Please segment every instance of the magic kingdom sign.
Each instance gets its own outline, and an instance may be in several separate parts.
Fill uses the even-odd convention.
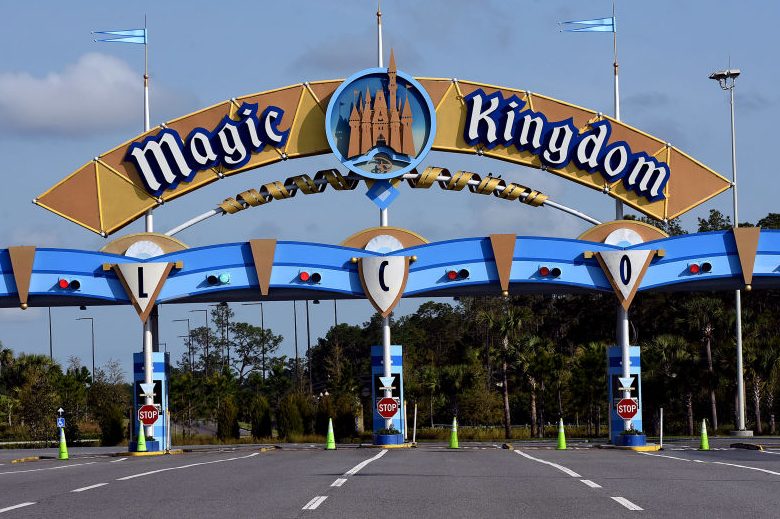
[[[344,81],[314,81],[232,99],[164,124],[94,158],[34,200],[39,205],[106,237],[142,216],[147,210],[228,176],[285,160],[332,153],[351,173],[370,180],[395,178],[415,172],[430,150],[474,154],[546,171],[609,195],[647,215],[660,220],[674,218],[731,187],[728,180],[665,141],[649,135],[601,113],[526,91],[460,80],[413,77],[397,69],[393,56],[388,67],[363,70]],[[275,190],[284,191],[279,181]]]

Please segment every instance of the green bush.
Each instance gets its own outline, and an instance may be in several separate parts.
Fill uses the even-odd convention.
[[[232,398],[226,398],[220,407],[217,419],[217,436],[220,440],[233,439],[240,439],[240,432],[238,420],[238,408]]]
[[[355,398],[349,395],[340,395],[335,398],[333,406],[334,435],[339,439],[351,438],[356,434],[355,420],[355,411],[356,405]]]
[[[122,442],[124,438],[124,414],[122,406],[112,405],[106,407],[101,414],[98,421],[101,433],[100,436],[102,446],[114,446]]]
[[[295,393],[294,399],[299,411],[301,417],[303,428],[303,435],[311,435],[315,433],[315,421],[316,413],[314,405],[311,399],[308,395],[301,393]]]
[[[288,438],[294,435],[302,435],[304,430],[303,420],[296,400],[296,396],[292,394],[288,394],[281,401],[277,414],[277,425],[278,433],[280,438]]]
[[[272,435],[272,426],[270,406],[266,398],[261,395],[255,395],[250,402],[250,413],[251,433],[254,438],[270,438]]]
[[[324,397],[319,400],[316,407],[315,420],[315,433],[324,436],[327,434],[328,423],[334,414],[332,402],[330,397]]]

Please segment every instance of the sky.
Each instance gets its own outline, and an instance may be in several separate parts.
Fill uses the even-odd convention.
[[[30,203],[33,198],[94,157],[141,133],[143,48],[137,45],[94,43],[91,31],[140,28],[148,15],[152,125],[157,124],[230,98],[308,81],[343,78],[376,64],[375,2],[365,0],[258,2],[188,0],[72,2],[44,0],[7,3],[3,10],[3,38],[0,47],[0,156],[5,164],[0,202],[0,248],[21,245],[98,250],[107,240]],[[770,212],[779,212],[773,155],[780,101],[778,63],[780,4],[766,1],[658,0],[651,2],[617,2],[622,120],[667,141],[729,178],[731,173],[728,96],[707,75],[730,64],[742,70],[735,92],[740,220],[755,222]],[[386,0],[382,1],[385,60],[393,47],[399,68],[413,76],[456,78],[528,90],[612,114],[612,39],[609,33],[559,33],[558,21],[610,16],[611,1],[531,0],[522,1]],[[461,193],[404,189],[390,210],[390,224],[416,231],[432,241],[497,233],[575,237],[588,228],[586,223],[553,210]],[[264,237],[337,244],[358,230],[378,224],[378,209],[358,192],[327,192],[317,197],[300,197],[209,220],[176,236],[192,247]],[[53,357],[63,364],[72,355],[91,365],[89,321],[75,321],[79,317],[94,317],[97,366],[117,359],[130,377],[132,352],[141,350],[141,324],[132,307],[53,308],[52,313]],[[605,221],[614,217],[614,201],[602,194],[542,172],[485,158],[431,152],[422,165],[504,176],[548,194],[551,198]],[[247,188],[337,165],[333,156],[322,156],[274,165],[225,179],[168,204],[155,211],[155,230],[164,232]],[[0,342],[18,352],[49,353],[48,313],[40,309],[0,309]],[[192,327],[203,325],[202,305],[163,305],[160,318],[161,340],[177,359],[183,351],[187,323],[172,320],[190,318]],[[280,353],[293,355],[293,302],[264,303],[265,325],[285,337]],[[361,325],[373,313],[368,301],[339,302],[338,321]],[[333,304],[310,305],[311,343],[334,323]],[[682,218],[689,230],[713,207],[731,215],[731,194],[727,191]],[[237,319],[259,324],[259,307],[234,305]],[[307,343],[304,302],[298,302],[299,349],[304,352]],[[422,301],[405,298],[396,310],[396,316],[414,311]],[[141,220],[112,237],[143,231]]]

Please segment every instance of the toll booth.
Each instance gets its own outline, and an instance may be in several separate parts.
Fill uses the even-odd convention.
[[[154,392],[153,402],[159,409],[159,418],[152,427],[154,441],[146,441],[147,451],[160,451],[170,449],[169,440],[168,406],[170,365],[170,355],[166,352],[152,352]],[[141,396],[142,392],[141,385],[144,381],[144,352],[133,353],[133,414],[131,440],[129,446],[130,451],[136,451],[137,440],[136,436],[139,430],[138,413],[139,408],[145,403],[145,398]]]
[[[622,354],[620,346],[612,346],[607,349],[608,394],[609,398],[609,422],[610,442],[614,444],[616,438],[624,429],[624,420],[617,414],[616,405],[622,398],[622,393],[619,389],[621,385],[619,379],[622,375]],[[638,408],[636,415],[631,419],[634,429],[643,431],[642,406],[641,365],[640,348],[636,346],[629,346],[630,366],[630,376],[634,378],[632,385],[631,398],[636,400]]]
[[[398,411],[392,419],[392,423],[395,428],[402,433],[405,433],[403,375],[402,364],[402,346],[398,345],[391,345],[391,374],[395,376],[393,384],[392,396],[398,403]],[[380,379],[384,374],[383,353],[383,349],[381,345],[374,345],[371,349],[372,399],[373,425],[373,430],[378,431],[385,428],[385,419],[377,412],[377,403],[384,395],[384,391],[381,390],[382,385]]]

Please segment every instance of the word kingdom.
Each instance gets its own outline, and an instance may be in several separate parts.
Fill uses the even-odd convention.
[[[141,143],[135,142],[129,148],[125,158],[135,166],[148,192],[158,197],[163,191],[174,188],[182,181],[191,181],[199,171],[219,166],[229,169],[239,168],[249,161],[251,154],[261,152],[266,144],[279,148],[286,143],[289,131],[280,132],[278,127],[285,111],[275,106],[268,106],[258,118],[257,113],[258,105],[245,103],[237,111],[238,121],[225,116],[216,129],[210,132],[203,128],[194,128],[183,142],[176,130],[166,128],[155,135],[145,138]]]
[[[665,198],[663,191],[670,175],[669,166],[644,152],[633,153],[626,141],[609,142],[612,124],[607,120],[592,123],[589,130],[581,134],[570,119],[558,122],[549,122],[544,114],[530,109],[523,110],[525,103],[514,95],[505,100],[500,91],[488,96],[481,88],[464,97],[468,110],[463,139],[470,145],[482,144],[489,150],[500,144],[505,147],[513,146],[519,150],[530,152],[538,156],[543,164],[552,168],[561,169],[573,161],[579,169],[592,173],[598,171],[609,183],[622,180],[626,189],[637,193],[651,202]]]

